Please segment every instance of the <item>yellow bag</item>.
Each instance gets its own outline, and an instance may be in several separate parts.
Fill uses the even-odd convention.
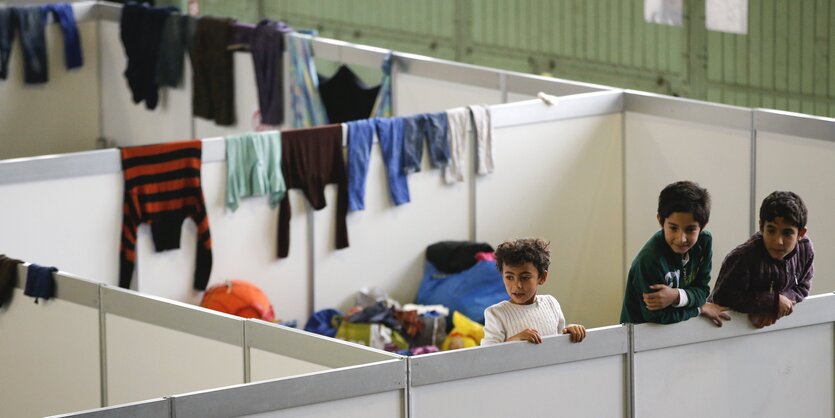
[[[384,349],[386,343],[392,343],[400,349],[407,349],[409,345],[400,333],[382,324],[358,323],[351,323],[343,319],[337,330],[335,338],[360,344],[379,349]]]
[[[460,312],[454,311],[452,318],[453,328],[442,344],[441,349],[443,351],[479,346],[484,336],[484,326],[479,323],[472,320]]]

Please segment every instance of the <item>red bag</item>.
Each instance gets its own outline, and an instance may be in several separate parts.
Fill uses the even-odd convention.
[[[255,318],[270,322],[275,322],[275,315],[272,307],[268,299],[261,289],[249,282],[242,280],[232,280],[225,283],[213,286],[206,290],[202,300],[200,306],[210,309],[246,318]]]

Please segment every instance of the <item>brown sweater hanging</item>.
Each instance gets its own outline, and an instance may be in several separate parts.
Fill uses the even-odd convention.
[[[315,211],[326,207],[324,190],[327,184],[336,184],[338,188],[336,214],[336,249],[349,247],[346,220],[348,203],[347,190],[347,175],[343,157],[342,136],[342,126],[338,124],[312,128],[282,131],[282,160],[281,165],[287,189],[301,189]],[[287,258],[290,243],[289,226],[291,215],[288,192],[280,202],[278,230],[278,258]]]

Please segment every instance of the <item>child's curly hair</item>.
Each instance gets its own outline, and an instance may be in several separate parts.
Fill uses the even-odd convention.
[[[538,238],[524,238],[504,242],[498,246],[495,252],[496,262],[498,271],[502,272],[503,266],[506,264],[510,266],[518,266],[527,262],[531,262],[536,268],[541,276],[548,270],[550,263],[550,255],[549,242],[543,240]]]

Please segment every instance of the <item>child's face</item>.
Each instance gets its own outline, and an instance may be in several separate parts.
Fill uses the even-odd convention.
[[[663,227],[665,241],[675,253],[683,255],[687,253],[696,243],[702,228],[690,212],[674,212],[663,221]],[[659,214],[658,219],[661,220]]]
[[[766,221],[761,224],[761,231],[765,247],[770,256],[775,259],[780,260],[793,251],[799,239],[804,238],[807,228],[798,229],[795,225],[785,222],[784,217],[777,217],[772,221]]]
[[[504,284],[506,288],[507,293],[510,297],[511,303],[524,305],[531,304],[534,302],[538,286],[545,282],[547,275],[547,271],[540,275],[533,263],[529,262],[514,266],[504,264],[502,271]]]

